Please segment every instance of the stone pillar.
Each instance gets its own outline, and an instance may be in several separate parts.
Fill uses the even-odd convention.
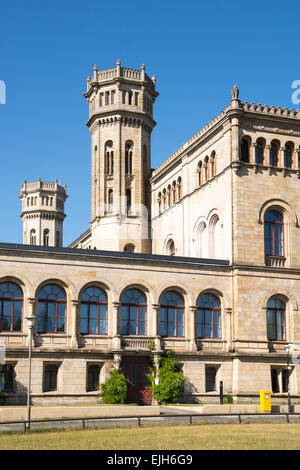
[[[79,325],[78,324],[78,306],[80,305],[80,301],[78,300],[71,300],[71,339],[70,346],[74,348],[78,348],[78,333],[79,335],[78,329]]]
[[[152,323],[152,335],[154,338],[155,346],[156,351],[161,351],[161,345],[160,326],[160,317],[159,313],[160,305],[158,304],[153,304],[152,307],[153,320]]]
[[[286,167],[284,165],[284,154],[285,148],[283,147],[281,147],[278,153],[278,167],[282,167],[282,168]]]
[[[232,334],[232,308],[227,308],[225,309],[226,315],[226,320],[225,318],[226,323],[227,335],[226,333],[227,347],[227,352],[233,352],[233,348],[232,339],[233,341]]]
[[[32,338],[33,346],[36,346],[36,342],[37,326],[37,321],[38,319],[36,314],[35,311],[36,298],[28,298],[28,315],[35,315],[36,317],[32,331]],[[27,334],[28,332],[27,341],[27,346],[29,346],[29,336],[28,323],[27,325]]]
[[[192,351],[197,351],[196,331],[196,319],[197,307],[195,306],[191,306],[189,307],[190,313],[190,332],[188,340],[189,340],[189,350]]]
[[[113,306],[112,325],[113,347],[114,350],[120,350],[121,348],[121,337],[119,333],[119,320],[120,302],[113,302]]]
[[[256,144],[257,143],[253,143],[251,146],[250,157],[250,163],[252,164],[256,164],[255,156]]]

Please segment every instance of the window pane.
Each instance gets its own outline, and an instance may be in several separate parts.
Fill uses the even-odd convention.
[[[129,327],[130,329],[129,334],[135,335],[136,333],[137,335],[137,323],[136,321],[132,321],[131,319]]]
[[[102,334],[107,334],[107,321],[106,319],[102,319],[100,320],[100,324],[99,333]]]
[[[80,333],[83,334],[88,334],[88,322],[87,318],[81,318],[80,321]]]
[[[64,332],[65,323],[65,319],[61,317],[58,317],[57,322],[57,331],[60,332]]]
[[[126,334],[124,335],[128,334],[128,321],[126,320],[122,320],[121,323],[121,334]]]
[[[89,333],[93,334],[97,334],[98,332],[98,323],[97,318],[91,318],[90,316],[90,322],[89,331],[90,329]]]

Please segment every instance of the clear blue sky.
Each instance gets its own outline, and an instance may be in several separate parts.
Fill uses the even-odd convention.
[[[87,228],[90,217],[90,135],[85,123],[88,117],[88,107],[82,94],[85,90],[87,75],[91,75],[94,63],[100,68],[112,68],[119,57],[123,66],[138,68],[144,62],[148,75],[157,75],[157,89],[160,94],[155,104],[154,117],[157,123],[152,139],[152,168],[156,167],[228,104],[232,85],[236,83],[240,89],[240,99],[252,102],[297,108],[291,101],[291,83],[300,78],[299,61],[299,26],[300,6],[298,1],[253,0],[249,2],[233,1],[165,0],[146,2],[134,0],[94,1],[72,0],[15,0],[1,3],[0,52],[0,80],[5,81],[7,88],[7,104],[0,106],[0,146],[1,168],[0,202],[1,212],[0,241],[21,243],[22,239],[19,193],[22,180],[33,181],[40,176],[43,180],[52,181],[57,177],[62,184],[66,183],[69,196],[66,206],[67,217],[64,224],[64,245],[68,244]]]

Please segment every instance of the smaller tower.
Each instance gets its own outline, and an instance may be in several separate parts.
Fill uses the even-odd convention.
[[[42,182],[39,177],[37,182],[29,183],[25,180],[21,188],[21,193],[19,197],[22,203],[22,213],[20,214],[23,224],[23,244],[61,247],[63,242],[63,221],[66,216],[64,212],[64,204],[67,197],[66,190],[66,185],[60,186],[56,180],[53,182]]]

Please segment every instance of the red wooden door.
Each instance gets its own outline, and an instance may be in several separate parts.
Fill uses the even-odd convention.
[[[124,370],[128,390],[127,403],[135,403],[143,405],[151,405],[152,399],[151,389],[150,384],[148,377],[149,373],[149,368],[151,365],[150,359],[146,356],[123,356],[122,361],[122,366]]]

